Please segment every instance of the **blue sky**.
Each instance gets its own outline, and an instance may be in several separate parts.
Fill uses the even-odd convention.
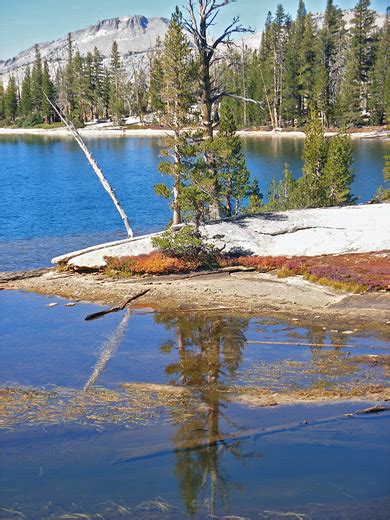
[[[142,14],[146,16],[160,16],[169,17],[175,6],[185,4],[185,0],[45,0],[0,0],[0,59],[6,59],[11,57],[34,44],[55,39],[64,35],[68,32],[83,28],[103,19],[136,14]],[[248,25],[257,30],[261,30],[267,11],[274,11],[278,3],[282,3],[288,12],[295,15],[298,0],[235,0],[237,1],[222,9],[219,19],[221,24],[226,22],[236,14],[240,15],[243,24]],[[327,0],[306,0],[307,8],[312,11],[319,11],[324,9]],[[389,0],[372,0],[372,7],[378,11],[385,12]],[[358,0],[336,0],[335,4],[343,8],[352,8]]]

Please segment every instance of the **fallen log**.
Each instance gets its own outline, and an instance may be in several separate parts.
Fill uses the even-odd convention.
[[[127,305],[131,302],[141,297],[147,293],[152,289],[149,288],[131,297],[122,304],[119,306],[113,307],[107,310],[101,311],[87,315],[85,318],[85,321],[89,321],[97,319],[106,315],[107,314],[120,311],[126,308]]]
[[[366,414],[374,414],[379,413],[390,410],[390,408],[389,406],[377,405],[376,406],[370,407],[356,412],[357,415]]]
[[[144,446],[130,450],[124,450],[121,454],[119,458],[113,461],[114,465],[160,457],[174,453],[189,452],[200,450],[222,445],[227,445],[233,442],[250,440],[254,441],[262,437],[270,436],[276,434],[295,432],[307,427],[314,427],[326,425],[339,420],[347,420],[347,419],[363,413],[375,413],[382,411],[389,410],[389,408],[379,405],[374,407],[348,414],[344,414],[311,421],[305,420],[299,422],[284,424],[267,428],[262,428],[226,434],[218,434],[210,435],[209,439],[205,440],[186,440],[179,442],[175,442],[174,446],[169,442],[147,447]],[[374,410],[375,408],[376,412],[370,410]]]

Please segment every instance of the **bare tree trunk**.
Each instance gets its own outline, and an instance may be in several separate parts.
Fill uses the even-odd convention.
[[[45,92],[44,95],[48,101],[72,135],[82,150],[104,188],[111,198],[115,206],[123,221],[129,238],[132,238],[134,235],[127,216],[115,194],[113,189],[105,177],[102,171],[99,167],[77,130],[66,121],[57,108],[50,100]]]

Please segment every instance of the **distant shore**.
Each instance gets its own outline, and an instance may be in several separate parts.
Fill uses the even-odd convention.
[[[110,137],[163,137],[170,134],[169,130],[154,128],[141,128],[127,129],[102,127],[98,125],[92,125],[85,128],[81,128],[77,131],[84,137],[101,137],[105,138]],[[0,136],[5,135],[35,135],[51,137],[71,137],[68,131],[64,128],[42,129],[44,128],[0,128]],[[240,130],[236,133],[242,137],[264,137],[287,138],[304,138],[306,134],[302,131],[287,130],[283,131],[261,130]],[[359,139],[388,138],[389,132],[381,127],[376,129],[361,129],[350,133],[351,139]],[[337,132],[331,131],[325,134],[329,136],[336,135]]]

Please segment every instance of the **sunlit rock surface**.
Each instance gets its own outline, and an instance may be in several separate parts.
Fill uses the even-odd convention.
[[[244,254],[301,256],[314,256],[326,254],[354,253],[386,250],[390,250],[390,204],[379,204],[375,205],[353,206],[338,208],[310,209],[271,213],[208,224],[201,229],[205,238],[219,247],[225,246],[224,251]],[[151,235],[133,239],[98,245],[78,252],[69,253],[53,259],[52,263],[65,262],[79,268],[95,269],[105,266],[104,256],[119,256],[136,255],[152,252]]]

